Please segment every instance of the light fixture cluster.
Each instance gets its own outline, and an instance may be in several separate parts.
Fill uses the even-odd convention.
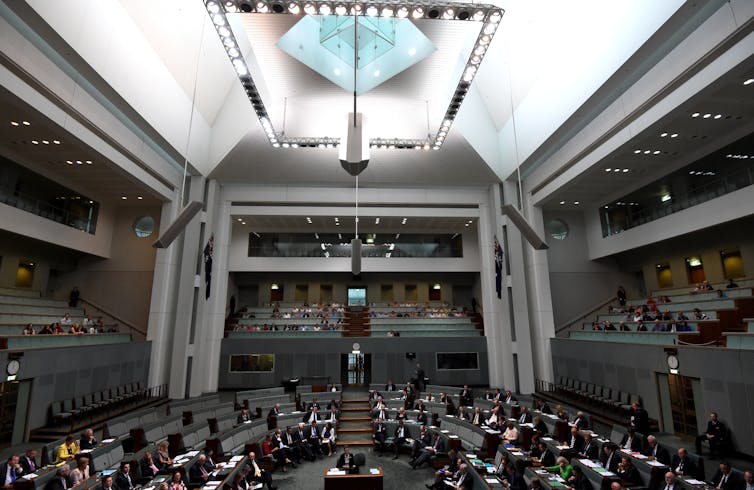
[[[29,141],[34,145],[48,145],[52,144],[53,145],[60,145],[62,141],[55,139],[51,140],[45,139],[36,139]]]
[[[631,170],[627,168],[605,168],[605,172],[620,173],[627,173]]]
[[[243,218],[237,218],[237,221],[242,225],[246,225],[246,223]]]
[[[660,135],[660,137],[665,138],[665,137],[676,138],[680,135],[677,133],[662,132]]]
[[[143,196],[141,195],[137,195],[136,198],[138,200],[143,200]],[[121,198],[123,200],[127,200],[128,198],[128,196],[126,195],[122,195]]]
[[[664,152],[661,151],[656,149],[654,150],[646,149],[635,149],[633,153],[635,154],[654,155],[658,155]]]
[[[754,155],[738,154],[729,154],[725,156],[727,157],[725,158],[736,159],[747,159],[751,158],[754,159]]]
[[[226,13],[310,15],[324,15],[380,17],[479,22],[483,24],[481,28],[438,130],[425,140],[394,139],[390,140],[380,138],[370,139],[371,148],[437,150],[441,148],[505,12],[501,8],[488,4],[471,4],[456,2],[444,2],[440,3],[418,2],[407,3],[403,1],[389,0],[376,3],[350,0],[338,1],[259,0],[255,1],[235,0],[205,0],[205,7],[220,39],[271,145],[276,148],[333,148],[338,146],[340,139],[331,137],[294,139],[285,137],[276,131],[271,122],[267,111],[251,76],[250,71],[227,20]]]
[[[691,170],[690,172],[689,170],[689,175],[698,176],[712,176],[716,175],[715,172],[711,171],[697,171]]]
[[[692,119],[693,118],[697,118],[717,120],[721,119],[724,117],[729,120],[732,116],[728,115],[729,116],[723,116],[725,115],[719,113],[715,114],[711,113],[705,113],[695,112],[691,114]]]
[[[567,201],[563,200],[558,203],[561,205],[565,205]],[[577,207],[580,203],[580,201],[573,201],[573,205],[577,205]]]
[[[24,120],[20,122],[13,120],[9,122],[11,123],[10,124],[15,127],[25,126],[29,126],[32,124],[29,122]]]
[[[626,203],[626,202],[619,201],[614,203],[615,206],[624,206],[628,205],[633,206],[638,206],[639,204],[635,202]],[[610,207],[610,205],[605,205],[604,207],[605,209],[609,209]]]
[[[749,78],[743,82],[743,85],[746,86],[750,85],[754,83],[754,78]]]
[[[90,160],[66,160],[65,163],[69,165],[91,165],[94,163]]]

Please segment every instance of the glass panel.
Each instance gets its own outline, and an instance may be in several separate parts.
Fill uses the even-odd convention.
[[[275,354],[245,354],[243,355],[230,355],[230,372],[274,372]]]
[[[478,370],[478,353],[474,352],[468,352],[466,353],[437,353],[437,370]]]

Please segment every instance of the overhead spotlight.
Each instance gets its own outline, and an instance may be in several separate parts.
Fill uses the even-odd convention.
[[[341,3],[337,3],[335,7],[335,14],[339,16],[342,16],[347,14],[348,10],[345,5],[346,4]]]
[[[247,13],[252,12],[252,7],[250,3],[246,2],[241,2],[239,5],[240,10],[243,12]]]
[[[443,17],[444,19],[449,20],[453,19],[455,16],[455,10],[452,8],[447,8],[443,13]]]
[[[692,118],[696,118],[700,116],[700,113],[698,112],[694,112],[696,113],[692,113],[691,116]]]
[[[366,15],[370,17],[375,17],[379,14],[378,8],[374,5],[369,5],[366,10]]]
[[[319,14],[325,16],[330,14],[331,12],[331,8],[328,4],[324,3],[319,5]]]
[[[31,125],[30,122],[26,121],[22,121],[22,124],[25,126],[29,126]]]
[[[256,3],[256,11],[260,13],[265,13],[269,12],[269,6],[264,2],[261,1]]]
[[[457,17],[458,20],[468,20],[470,17],[471,16],[469,12],[465,10],[462,10],[458,12]]]
[[[488,35],[484,35],[480,37],[479,42],[480,45],[487,45],[491,41],[491,37]]]
[[[475,21],[481,21],[483,20],[485,16],[485,12],[482,10],[478,10],[474,12],[473,19]]]
[[[409,14],[408,8],[404,6],[400,6],[396,12],[396,16],[399,18],[406,18]]]
[[[746,80],[743,83],[744,86],[750,85],[750,84],[754,83],[754,78],[750,78]]]
[[[280,14],[285,12],[285,7],[283,3],[279,2],[276,2],[272,4],[272,11],[275,13]]]
[[[381,17],[393,17],[394,13],[393,7],[389,6],[384,6],[382,9],[381,13]]]
[[[427,11],[427,17],[433,19],[437,19],[440,15],[440,10],[434,7]]]
[[[310,2],[305,2],[303,9],[305,14],[310,15],[314,15],[316,12],[316,8],[314,4]]]
[[[502,12],[498,10],[499,11],[495,11],[490,14],[489,21],[493,23],[499,23],[502,17]]]
[[[351,8],[350,10],[350,14],[353,15],[361,15],[363,11],[363,5],[359,3],[354,3]]]
[[[416,19],[421,18],[425,15],[425,11],[423,7],[414,7],[411,13],[412,17]]]
[[[288,5],[288,12],[295,15],[299,14],[301,10],[299,4],[296,2],[289,2]]]
[[[11,124],[13,126],[14,126],[18,127],[19,125],[19,123],[15,121],[11,121],[10,125]]]

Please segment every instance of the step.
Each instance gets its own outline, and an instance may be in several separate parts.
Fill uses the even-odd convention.
[[[348,418],[342,417],[339,419],[338,426],[339,428],[343,424],[370,424],[373,418],[366,416],[364,417],[358,417]]]
[[[337,432],[339,437],[345,434],[357,434],[370,433],[371,435],[372,429],[369,427],[348,427],[342,428],[338,427]]]
[[[40,298],[40,293],[41,292],[27,289],[15,288],[0,288],[0,295],[9,296],[27,297],[36,298]]]
[[[339,440],[335,443],[337,447],[341,447],[347,445],[351,447],[372,447],[374,444],[372,439],[359,439],[355,440]]]
[[[44,299],[37,297],[13,296],[9,296],[0,294],[0,304],[30,305],[33,306],[44,306],[64,308],[68,308],[68,301],[49,299]]]

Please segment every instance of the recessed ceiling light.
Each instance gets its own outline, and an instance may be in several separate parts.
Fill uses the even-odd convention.
[[[656,155],[661,153],[661,151],[660,150],[656,150],[652,153]]]
[[[691,115],[692,118],[696,118],[700,116],[700,113],[698,112],[696,112]]]
[[[81,160],[76,160],[76,162],[79,166],[80,165],[83,163]]]
[[[62,143],[58,140],[53,140],[53,143],[57,145],[61,144]]]
[[[10,124],[13,126],[17,126],[15,127],[19,126],[19,123],[15,121],[11,121]]]
[[[635,151],[634,149],[634,154],[638,154],[641,153],[642,150],[638,149],[636,149]]]
[[[86,160],[85,163],[89,165],[93,164],[92,163],[92,161],[90,160]]]
[[[744,86],[749,85],[753,83],[754,83],[754,78],[750,78],[746,80],[743,83]]]
[[[30,122],[26,121],[22,121],[22,124],[25,126],[30,126],[31,124]]]
[[[716,114],[714,117],[714,119],[718,119],[722,118],[722,115],[720,114]]]
[[[72,163],[74,162],[70,160],[66,160],[66,163],[70,165],[74,164]]]
[[[244,221],[241,222],[242,225],[246,225],[246,222]]]
[[[40,143],[36,140],[32,140],[32,142],[31,140],[32,144],[37,145]]]
[[[127,196],[124,195],[122,196],[121,197],[122,200],[127,200]]]
[[[670,135],[671,138],[675,138],[678,137],[678,133],[674,133]]]
[[[143,200],[143,196],[139,195],[137,197],[138,200]]]
[[[560,201],[560,205],[564,205],[565,203],[565,201]]]
[[[373,72],[373,76],[375,77],[379,77],[381,72],[379,71],[381,70],[376,70]]]
[[[707,113],[702,116],[702,117],[706,119],[706,118],[710,118],[712,115],[709,113]]]
[[[378,217],[376,218],[375,219],[375,225],[379,225],[380,221],[380,218]]]
[[[664,132],[660,134],[660,137],[664,137],[668,136],[668,133],[666,132]]]
[[[610,168],[606,168],[605,171],[607,172],[611,172],[612,169]]]
[[[574,201],[573,203],[574,205],[578,205],[581,203],[578,201]]]
[[[630,171],[629,170],[628,168],[624,168],[622,171],[624,172],[622,173],[626,173]]]
[[[237,218],[237,221],[240,222],[242,221],[242,218]]]
[[[49,141],[47,140],[42,140],[42,143],[46,145],[50,144],[49,143]]]
[[[642,153],[646,154],[650,154],[651,152],[651,150],[646,150]]]

